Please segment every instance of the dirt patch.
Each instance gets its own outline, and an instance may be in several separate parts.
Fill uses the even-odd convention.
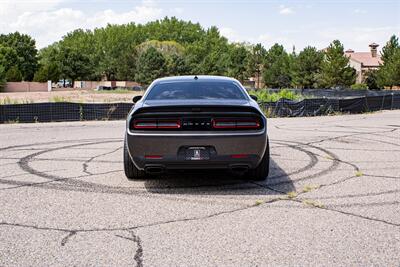
[[[8,104],[29,103],[52,102],[74,102],[97,103],[127,102],[131,102],[133,97],[137,95],[142,95],[143,92],[132,91],[118,90],[114,92],[108,91],[79,90],[78,90],[72,91],[64,91],[42,92],[26,92],[4,93],[0,93],[0,104]]]

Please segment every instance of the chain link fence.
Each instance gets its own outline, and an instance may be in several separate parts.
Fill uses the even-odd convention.
[[[42,103],[20,104],[12,104],[0,105],[0,123],[15,122],[41,122],[64,121],[108,120],[116,120],[125,119],[133,105],[132,103],[72,103],[62,102],[60,103]],[[301,101],[295,101],[284,99],[274,102],[259,103],[268,116],[273,117],[288,117],[311,116],[318,116],[339,113],[359,113],[383,110],[400,109],[400,94],[391,94],[379,96],[370,96],[347,99],[337,98],[319,98],[305,99]]]

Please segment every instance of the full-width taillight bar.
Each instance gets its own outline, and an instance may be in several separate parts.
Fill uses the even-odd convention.
[[[177,129],[181,128],[181,124],[180,120],[167,120],[163,119],[159,120],[149,120],[135,119],[133,122],[133,128],[136,129]]]
[[[260,122],[259,120],[254,118],[248,119],[230,119],[222,118],[220,119],[216,118],[218,119],[213,119],[212,122],[213,128],[218,129],[256,129],[260,128]]]

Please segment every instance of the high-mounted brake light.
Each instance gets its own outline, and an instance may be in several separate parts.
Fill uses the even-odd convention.
[[[213,128],[218,129],[256,129],[260,127],[260,123],[258,119],[213,119],[212,122]]]
[[[180,120],[163,120],[165,119],[157,120],[149,120],[135,119],[133,122],[133,128],[136,129],[177,129],[181,128],[181,124]]]

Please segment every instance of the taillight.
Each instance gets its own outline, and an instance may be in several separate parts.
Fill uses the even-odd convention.
[[[135,119],[133,122],[133,128],[136,129],[177,129],[181,128],[181,124],[180,120],[173,120],[165,119],[155,120],[139,119]]]
[[[256,129],[260,128],[260,124],[259,120],[254,118],[246,119],[232,119],[223,118],[219,119],[213,119],[212,122],[213,128],[218,129]]]

